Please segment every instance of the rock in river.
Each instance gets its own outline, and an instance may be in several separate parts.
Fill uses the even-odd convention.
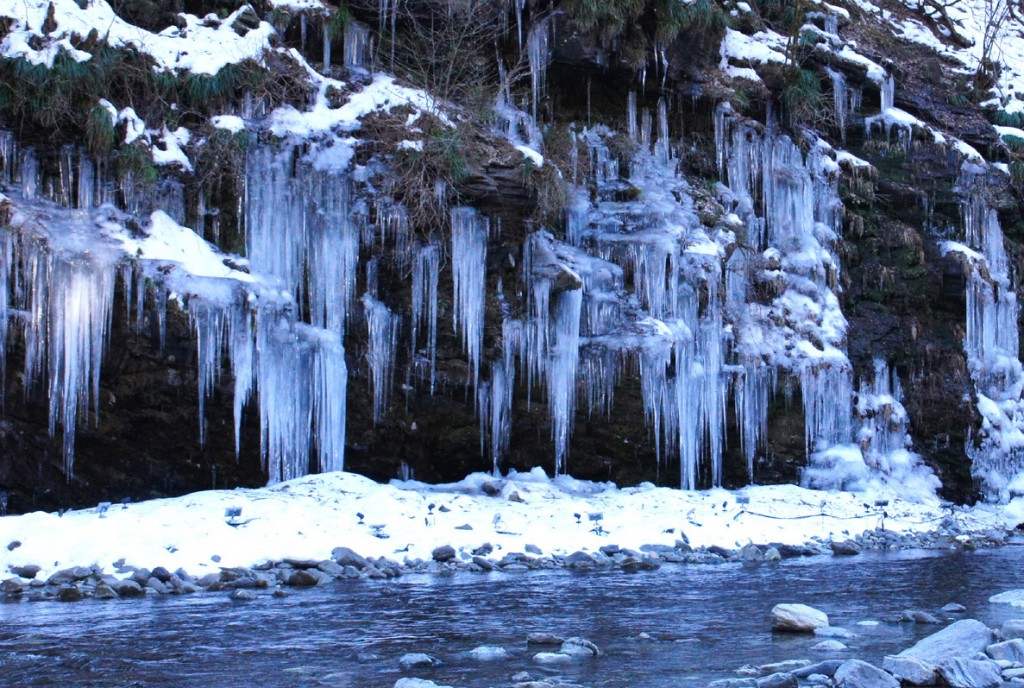
[[[771,612],[773,630],[785,632],[806,633],[813,633],[815,629],[829,626],[828,616],[823,612],[807,605],[795,603],[783,603],[775,606]]]

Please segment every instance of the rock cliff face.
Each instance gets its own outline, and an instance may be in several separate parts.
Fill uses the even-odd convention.
[[[934,491],[960,502],[1018,491],[1024,444],[1016,297],[1021,251],[1022,102],[1010,96],[1023,55],[1011,33],[1016,17],[992,15],[999,50],[981,55],[984,32],[966,0],[944,17],[896,2],[843,4],[528,1],[323,4],[318,0],[152,4],[33,0],[24,11],[3,10],[0,117],[5,225],[0,313],[6,344],[0,478],[11,511],[59,508],[265,482],[340,466],[379,479],[457,480],[472,471],[543,468],[627,485],[645,480],[690,488],[798,481],[827,488]]]

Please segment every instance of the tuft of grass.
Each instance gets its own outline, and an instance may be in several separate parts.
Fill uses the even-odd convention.
[[[344,33],[345,27],[352,19],[352,15],[350,10],[344,2],[339,2],[338,7],[331,12],[326,21],[326,25],[328,37],[333,40],[337,40],[343,37]]]
[[[85,138],[87,150],[95,157],[104,157],[112,151],[117,138],[114,122],[107,108],[101,105],[96,105],[89,112],[86,124]]]
[[[796,69],[781,92],[781,100],[792,121],[800,123],[812,122],[824,112],[826,103],[820,79],[815,72],[805,69]]]

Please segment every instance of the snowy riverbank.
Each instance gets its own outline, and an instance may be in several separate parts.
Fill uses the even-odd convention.
[[[38,566],[37,580],[74,566],[95,567],[93,573],[125,573],[131,567],[182,569],[195,576],[218,572],[224,567],[252,567],[269,561],[330,559],[334,548],[347,547],[365,557],[384,558],[414,570],[422,561],[431,561],[433,549],[449,544],[455,551],[454,561],[471,562],[474,551],[491,544],[487,559],[496,562],[512,552],[555,558],[581,551],[595,553],[610,545],[637,550],[648,544],[683,552],[716,546],[733,551],[751,543],[798,545],[846,540],[882,526],[893,534],[939,532],[953,547],[975,535],[1012,528],[1024,519],[1024,499],[1005,506],[954,507],[936,500],[909,502],[890,495],[815,491],[788,485],[694,492],[648,486],[625,488],[562,477],[552,480],[539,471],[499,478],[477,473],[458,483],[434,486],[410,481],[381,485],[354,474],[339,472],[301,478],[265,488],[211,491],[123,506],[115,503],[102,515],[97,508],[58,514],[34,513],[0,519],[0,571],[15,566]],[[228,518],[228,509],[241,509],[239,516]]]

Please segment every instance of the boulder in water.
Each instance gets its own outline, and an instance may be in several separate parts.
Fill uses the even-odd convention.
[[[584,638],[578,637],[569,637],[563,642],[560,651],[561,653],[574,656],[599,656],[601,653],[597,646],[592,642]]]
[[[989,599],[989,603],[1006,604],[1016,607],[1024,607],[1024,589],[1015,589],[991,596]]]
[[[442,664],[440,660],[430,655],[423,653],[407,653],[399,659],[400,666],[404,669],[430,667],[436,666]]]
[[[832,652],[845,651],[849,649],[845,644],[837,640],[829,639],[830,640],[825,640],[818,643],[810,648],[813,650],[827,652]]]
[[[430,680],[418,678],[411,678],[407,677],[398,679],[392,688],[451,688],[453,687],[438,684]]]
[[[541,645],[561,645],[565,639],[560,636],[551,633],[541,632],[536,632],[528,634],[526,643],[530,644]]]
[[[805,633],[812,633],[818,628],[827,627],[829,624],[827,614],[807,605],[796,603],[784,603],[775,605],[771,612],[773,630],[784,632]]]
[[[509,653],[501,646],[481,645],[471,650],[467,654],[474,659],[484,661],[489,661],[507,658]]]

